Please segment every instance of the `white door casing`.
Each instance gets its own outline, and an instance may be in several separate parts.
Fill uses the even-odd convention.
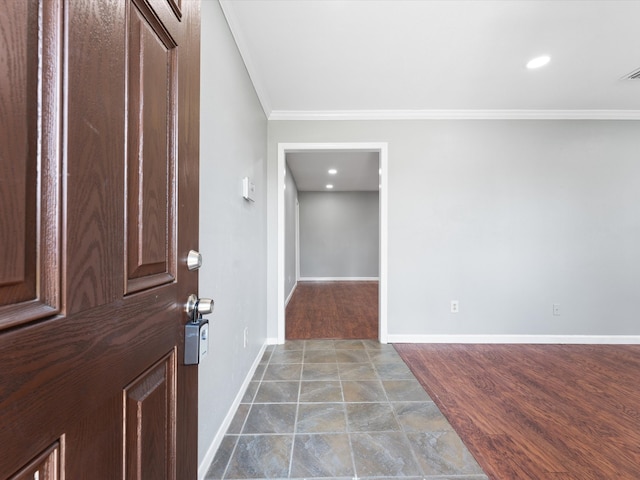
[[[387,316],[388,242],[387,234],[388,210],[387,180],[388,172],[388,144],[384,142],[372,142],[368,143],[278,143],[277,172],[277,302],[277,343],[282,344],[285,340],[285,205],[284,194],[286,159],[286,154],[293,152],[326,151],[350,151],[377,152],[379,156],[380,178],[379,204],[380,224],[379,277],[379,341],[387,344]]]

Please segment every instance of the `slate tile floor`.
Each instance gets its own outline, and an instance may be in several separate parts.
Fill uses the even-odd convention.
[[[383,480],[396,478],[440,480],[487,480],[480,467],[392,346],[368,340],[294,340],[281,345],[268,347],[209,469],[206,479],[290,478],[301,479],[370,479]]]

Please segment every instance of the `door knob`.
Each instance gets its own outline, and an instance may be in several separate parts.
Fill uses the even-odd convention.
[[[214,308],[214,301],[209,298],[198,298],[195,294],[191,294],[188,298],[185,306],[185,310],[192,321],[197,321],[202,315],[206,315],[212,313]]]
[[[194,250],[190,250],[187,257],[187,266],[190,271],[199,269],[202,265],[202,256],[199,252]]]
[[[212,314],[214,307],[214,300],[209,298],[200,298],[198,301],[196,308],[198,313],[202,315]]]

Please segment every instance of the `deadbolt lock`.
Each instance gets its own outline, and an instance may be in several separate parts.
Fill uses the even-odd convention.
[[[199,252],[194,250],[190,250],[187,257],[187,266],[190,271],[194,270],[198,270],[202,265],[202,256]]]

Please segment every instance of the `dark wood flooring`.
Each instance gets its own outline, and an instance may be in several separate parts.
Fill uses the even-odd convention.
[[[640,479],[640,346],[568,345],[407,345],[396,345],[396,349],[437,404],[490,478],[496,480],[534,479],[539,480],[579,480]]]
[[[331,282],[299,282],[297,287],[286,309],[286,324],[285,335],[287,339],[378,339],[378,282],[335,282]]]

